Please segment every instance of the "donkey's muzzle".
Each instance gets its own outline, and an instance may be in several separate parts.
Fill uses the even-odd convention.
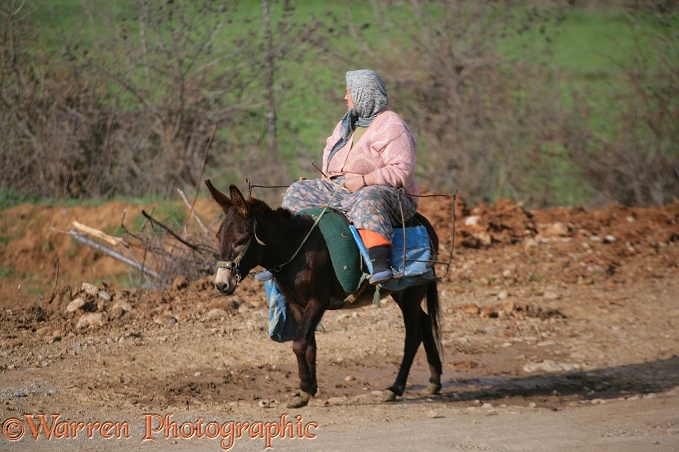
[[[215,286],[220,293],[224,295],[231,295],[235,290],[239,279],[236,273],[230,269],[226,268],[218,268],[215,279]]]
[[[230,285],[226,282],[216,282],[215,286],[220,293],[224,295],[230,295],[235,291],[236,285],[234,284]]]

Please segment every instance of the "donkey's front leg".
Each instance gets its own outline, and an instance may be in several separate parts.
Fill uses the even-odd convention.
[[[293,340],[293,350],[297,358],[300,383],[300,394],[294,397],[288,404],[288,408],[298,408],[307,405],[311,397],[315,395],[318,389],[316,371],[316,349],[315,330],[323,314],[323,310],[319,304],[310,302],[307,306],[299,330],[297,337]]]
[[[310,340],[305,337],[297,337],[293,342],[293,350],[297,358],[298,364],[298,373],[300,380],[300,392],[288,404],[288,408],[298,408],[307,405],[312,396],[316,394],[317,390],[316,371],[316,366],[315,362],[316,356],[316,348],[314,335]]]

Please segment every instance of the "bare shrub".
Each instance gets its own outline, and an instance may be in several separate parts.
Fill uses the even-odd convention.
[[[217,168],[233,182],[263,171],[269,182],[286,180],[285,171],[275,152],[275,129],[270,127],[267,135],[266,120],[276,106],[272,86],[275,81],[273,69],[278,58],[294,57],[298,46],[314,32],[313,25],[291,23],[289,2],[284,3],[284,14],[275,31],[281,44],[267,43],[254,26],[246,34],[229,31],[237,3],[227,1],[159,2],[135,0],[131,8],[102,8],[98,2],[83,1],[85,13],[61,49],[49,51],[39,46],[40,38],[31,21],[32,10],[19,0],[2,4],[3,22],[0,76],[1,89],[0,130],[4,135],[0,161],[3,165],[2,187],[48,197],[92,197],[157,195],[170,196],[176,188],[197,187],[205,168]],[[207,143],[215,133],[211,153],[207,153]],[[268,145],[270,152],[259,152]]]
[[[676,94],[679,90],[679,35],[664,16],[636,14],[633,19],[647,30],[651,30],[638,45],[638,51],[631,61],[617,62],[623,70],[626,90],[617,100],[618,110],[610,113],[612,119],[610,136],[603,136],[592,129],[588,106],[585,98],[575,103],[582,107],[575,110],[565,125],[564,139],[570,156],[586,177],[586,182],[602,204],[613,202],[629,205],[643,206],[653,204],[664,204],[670,202],[679,195],[679,100]]]
[[[3,137],[0,152],[0,163],[2,167],[2,187],[20,192],[46,196],[78,196],[93,180],[89,165],[91,156],[103,139],[102,120],[104,116],[97,106],[91,85],[72,78],[64,66],[56,63],[36,44],[39,40],[28,19],[32,11],[20,1],[5,3],[1,11],[4,23],[4,31],[0,37],[0,105],[0,133]],[[32,47],[35,53],[28,53]]]
[[[136,195],[150,193],[168,196],[178,187],[197,186],[206,156],[206,143],[214,127],[220,129],[229,122],[244,127],[249,109],[262,99],[253,87],[258,76],[257,41],[253,36],[228,42],[218,42],[231,17],[229,3],[211,1],[181,2],[149,2],[135,1],[132,9],[122,14],[98,8],[92,3],[86,3],[87,13],[94,25],[104,27],[111,32],[95,37],[92,51],[81,52],[73,44],[66,48],[86,78],[101,80],[102,103],[111,110],[110,139],[103,151],[112,154],[116,166],[113,170],[120,180],[141,184],[136,191],[129,183],[124,189]],[[215,137],[215,147],[222,150],[231,138],[222,134]],[[207,156],[208,163],[214,163],[214,156]],[[235,137],[237,142],[243,137],[241,133]]]

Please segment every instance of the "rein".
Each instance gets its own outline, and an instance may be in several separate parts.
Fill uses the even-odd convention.
[[[277,264],[271,269],[276,272],[280,272],[283,267],[293,261],[299,253],[313,231],[318,224],[337,194],[339,190],[335,190],[332,196],[328,202],[318,216],[310,229],[302,241],[299,246],[290,259],[282,264]]]

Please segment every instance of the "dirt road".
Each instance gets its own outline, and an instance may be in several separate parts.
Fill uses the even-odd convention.
[[[106,277],[122,272],[120,265],[84,247],[74,247],[68,236],[53,232],[76,219],[103,230],[122,207],[116,204],[93,208],[39,208],[24,205],[2,213],[3,246],[0,256],[12,271],[3,281],[0,308],[0,420],[3,424],[0,450],[223,450],[263,450],[269,434],[272,450],[562,450],[679,451],[679,225],[679,203],[647,209],[626,209],[614,206],[598,211],[563,209],[530,213],[508,201],[491,206],[459,207],[455,254],[451,269],[439,286],[443,314],[444,358],[444,388],[438,397],[421,396],[428,374],[422,350],[416,358],[406,395],[392,403],[379,403],[380,391],[393,382],[401,354],[404,329],[395,303],[326,313],[318,339],[319,394],[304,409],[288,410],[285,404],[297,387],[296,366],[290,343],[276,344],[267,337],[267,312],[262,284],[248,278],[231,298],[219,295],[208,280],[180,281],[162,293],[123,288]],[[421,207],[443,237],[449,236],[447,210],[432,200]],[[60,258],[61,274],[55,288],[40,298],[24,290],[32,284],[53,285],[53,256]]]

